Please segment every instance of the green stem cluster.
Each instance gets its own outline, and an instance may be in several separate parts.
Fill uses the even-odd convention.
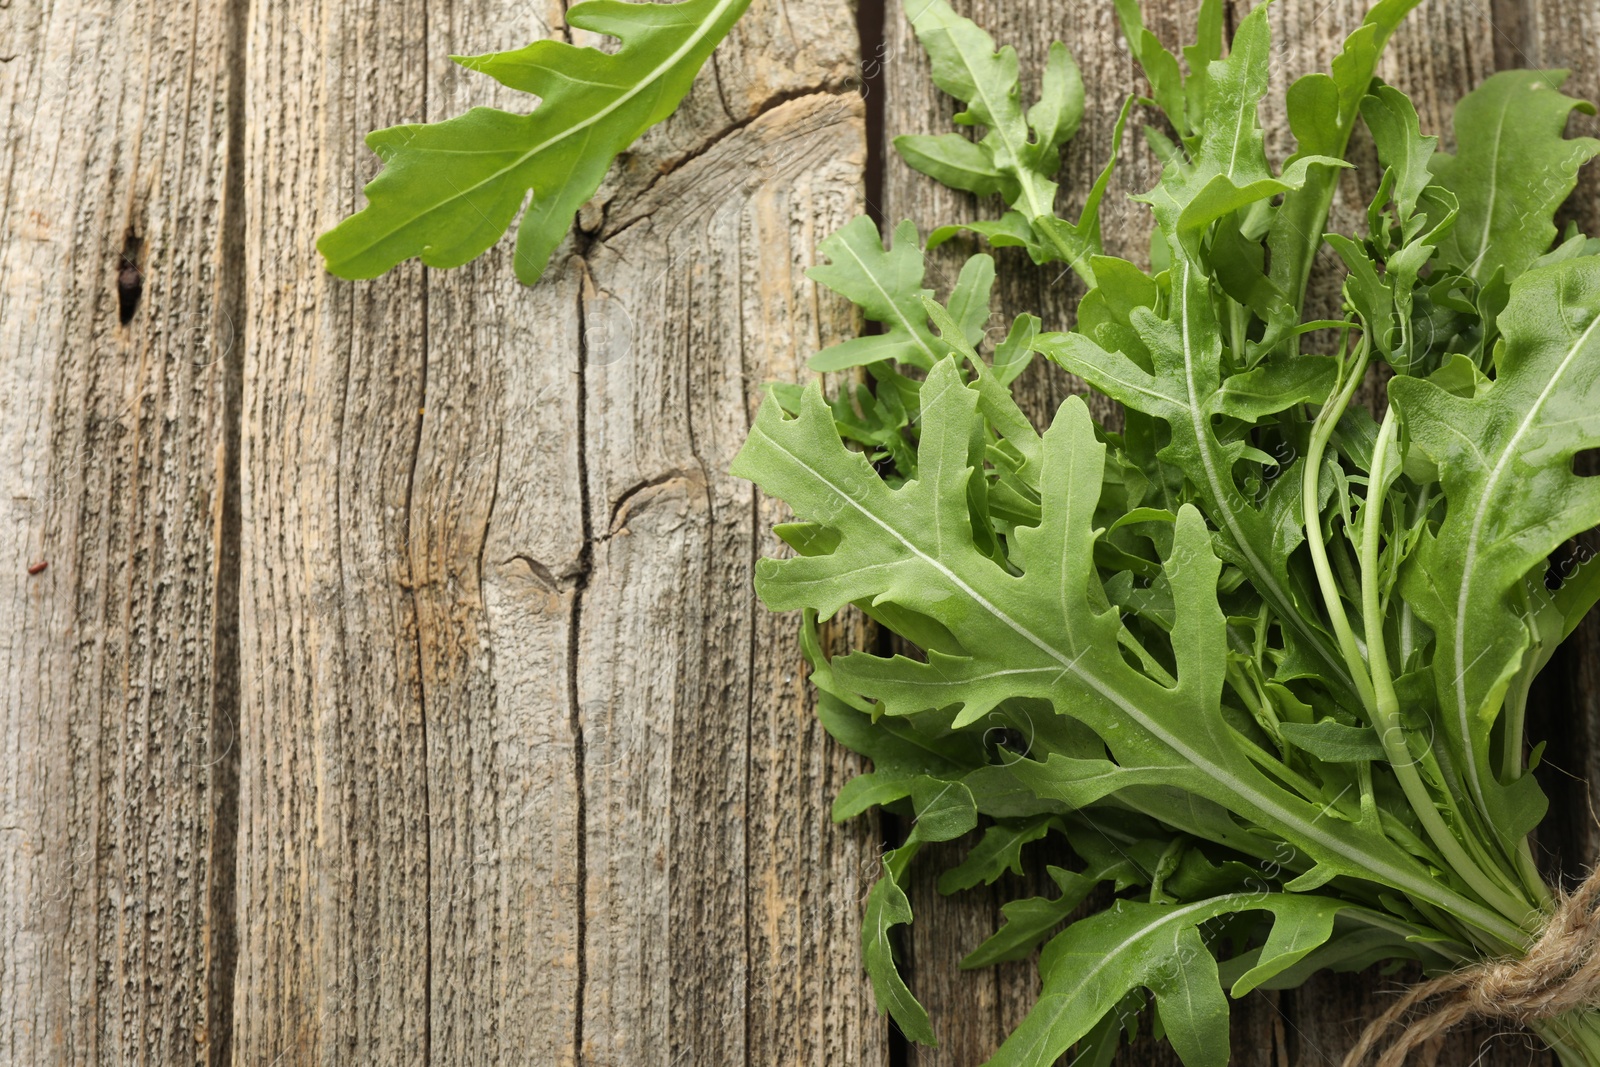
[[[1419,771],[1419,760],[1431,760],[1431,753],[1413,751],[1413,732],[1404,721],[1389,662],[1380,569],[1385,498],[1392,479],[1396,424],[1394,409],[1385,412],[1374,447],[1367,497],[1360,514],[1359,549],[1361,637],[1350,623],[1345,597],[1330,561],[1321,526],[1321,479],[1326,451],[1339,420],[1366,377],[1372,348],[1369,335],[1363,333],[1351,358],[1343,362],[1340,385],[1320,411],[1313,426],[1302,475],[1302,509],[1308,548],[1325,609],[1367,717],[1384,747],[1391,768],[1409,804],[1442,859],[1480,901],[1532,935],[1550,898],[1542,882],[1535,882],[1537,895],[1531,900],[1519,872],[1483,852],[1480,835],[1458,836],[1450,827],[1463,825],[1463,816],[1452,795],[1430,790]],[[1469,931],[1469,936],[1482,947],[1498,952],[1523,948],[1487,931]],[[1439,772],[1436,761],[1429,769]]]

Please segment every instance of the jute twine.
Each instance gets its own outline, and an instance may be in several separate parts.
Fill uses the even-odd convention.
[[[1541,935],[1523,958],[1492,960],[1418,984],[1407,991],[1394,1005],[1366,1027],[1359,1042],[1344,1059],[1341,1067],[1360,1067],[1395,1025],[1405,1023],[1401,1035],[1384,1049],[1376,1067],[1401,1067],[1411,1051],[1469,1019],[1504,1021],[1524,1026],[1580,1008],[1600,1006],[1600,914],[1595,913],[1600,896],[1600,870],[1598,866],[1574,893],[1561,895]]]

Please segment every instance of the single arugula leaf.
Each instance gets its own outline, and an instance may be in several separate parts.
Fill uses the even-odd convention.
[[[916,34],[931,58],[934,84],[968,106],[954,120],[960,125],[982,125],[987,131],[976,143],[957,134],[900,136],[894,142],[903,159],[915,169],[950,186],[980,195],[1000,194],[1012,208],[1000,219],[939,228],[928,239],[932,249],[963,229],[981,234],[996,247],[1025,247],[1036,263],[1064,262],[1093,285],[1088,259],[1101,251],[1099,209],[1120,145],[1128,108],[1124,108],[1114,130],[1112,157],[1092,187],[1078,223],[1070,223],[1053,215],[1061,147],[1077,133],[1083,113],[1084,93],[1080,74],[1064,44],[1051,44],[1038,102],[1023,112],[1017,54],[1009,45],[998,50],[991,36],[970,20],[956,15],[945,0],[921,0],[910,16]]]
[[[834,371],[888,360],[927,369],[949,349],[930,330],[924,300],[932,298],[934,290],[924,287],[925,261],[914,222],[903,221],[895,228],[892,249],[886,249],[871,218],[860,216],[820,243],[817,250],[829,260],[809,269],[806,276],[856,303],[866,317],[887,327],[882,333],[854,339],[829,347],[811,358],[809,366],[816,371]],[[981,340],[989,315],[989,304],[995,275],[992,258],[982,255],[968,259],[956,284],[950,305],[966,341],[975,345]]]
[[[1026,113],[1027,122],[1034,134],[1033,165],[1044,175],[1054,175],[1061,167],[1060,149],[1077,134],[1084,112],[1084,88],[1080,73],[1068,49],[1060,42],[1051,42],[1042,79],[1040,99]]]
[[[945,872],[940,878],[938,889],[943,894],[948,895],[982,884],[991,884],[1007,871],[1020,875],[1022,871],[1022,850],[1024,845],[1045,838],[1056,821],[1053,816],[1044,816],[1018,823],[998,822],[988,827],[979,843],[970,850],[960,865]]]
[[[1016,184],[996,168],[988,150],[961,134],[954,132],[935,135],[902,135],[896,138],[894,144],[902,159],[915,170],[953,188],[969,192],[979,196],[1000,195],[1010,192],[1013,200],[1018,192]]]
[[[1422,136],[1420,122],[1414,107],[1406,96],[1390,86],[1378,85],[1361,102],[1360,109],[1367,126],[1373,135],[1380,161],[1393,175],[1390,192],[1396,207],[1397,220],[1403,227],[1417,211],[1420,198],[1433,179],[1430,165],[1437,151],[1438,137]]]
[[[1316,972],[1327,970],[1340,973],[1361,972],[1379,963],[1414,960],[1431,970],[1449,970],[1459,956],[1460,946],[1451,946],[1453,953],[1437,951],[1423,943],[1423,937],[1392,919],[1382,925],[1365,925],[1359,919],[1369,917],[1356,909],[1348,909],[1335,920],[1335,933],[1322,945],[1268,979],[1261,981],[1255,988],[1277,990],[1297,988]],[[1226,983],[1234,971],[1242,971],[1258,957],[1251,951],[1227,962],[1221,969]]]
[[[1035,239],[1027,244],[1034,262],[1062,261],[1067,263],[1087,285],[1093,286],[1098,282],[1092,266],[1103,251],[1100,208],[1121,150],[1123,135],[1133,102],[1131,96],[1124,103],[1113,128],[1111,150],[1107,161],[1089,190],[1079,220],[1074,223],[1052,215],[1032,220]]]
[[[1042,100],[1025,116],[1020,102],[1019,67],[1016,51],[1009,46],[997,51],[993,38],[970,20],[956,15],[945,0],[921,0],[909,14],[915,32],[931,58],[934,85],[968,105],[954,120],[960,125],[982,125],[988,130],[976,146],[988,157],[991,173],[998,176],[1010,200],[1020,203],[1029,218],[1050,214],[1056,187],[1049,177],[1059,166],[1059,148],[1076,130],[1083,106],[1081,81],[1064,46],[1052,47]],[[910,141],[911,146],[925,145],[926,141]],[[1030,126],[1030,117],[1041,125]]]
[[[1286,169],[1299,159],[1321,156],[1342,158],[1382,54],[1392,34],[1421,0],[1380,0],[1372,6],[1332,62],[1330,74],[1315,72],[1297,79],[1286,93],[1286,112],[1290,130],[1298,142],[1297,152],[1285,163]],[[1288,296],[1269,325],[1269,338],[1284,337],[1296,322],[1337,183],[1338,171],[1325,167],[1311,168],[1301,186],[1285,193],[1283,202],[1273,217],[1267,239],[1271,253],[1271,277],[1275,288]]]
[[[669,4],[590,0],[567,11],[568,25],[619,38],[621,46],[614,55],[549,39],[512,51],[455,59],[467,69],[481,71],[510,88],[539,96],[540,104],[528,115],[481,107],[443,122],[392,127],[369,134],[367,144],[384,160],[384,170],[364,188],[369,205],[319,238],[318,247],[333,274],[352,279],[376,277],[411,257],[433,267],[455,267],[476,258],[498,241],[532,192],[532,200],[518,227],[515,267],[519,279],[530,286],[538,280],[580,206],[593,195],[616,156],[677,108],[704,62],[749,6],[749,0],[687,0]]]
[[[1300,749],[1322,760],[1330,762],[1356,762],[1385,759],[1385,751],[1377,733],[1370,727],[1353,727],[1328,718],[1311,724],[1280,723],[1278,730],[1283,739]]]
[[[1300,188],[1312,166],[1344,167],[1343,160],[1328,156],[1302,155],[1294,159],[1281,175],[1274,175],[1266,159],[1257,109],[1269,81],[1270,33],[1265,6],[1258,6],[1240,25],[1227,58],[1209,64],[1207,110],[1190,167],[1166,167],[1157,188],[1139,199],[1149,203],[1169,240],[1197,241],[1200,230],[1218,219],[1266,199]]]
[[[1191,135],[1194,129],[1185,98],[1184,77],[1176,58],[1144,24],[1138,0],[1116,0],[1115,7],[1128,47],[1144,73],[1151,90],[1150,99],[1166,116],[1183,138]]]
[[[1471,397],[1455,396],[1426,379],[1395,378],[1388,391],[1412,443],[1437,467],[1448,508],[1436,533],[1426,533],[1402,574],[1401,594],[1434,633],[1437,648],[1433,664],[1442,727],[1478,805],[1491,817],[1504,814],[1493,773],[1491,734],[1509,685],[1529,644],[1527,583],[1542,586],[1545,560],[1564,540],[1600,523],[1600,481],[1574,474],[1575,454],[1600,445],[1600,262],[1588,256],[1527,272],[1511,285],[1511,300],[1498,319],[1503,339],[1497,352],[1494,383]]]
[[[927,1011],[915,998],[898,970],[892,931],[894,927],[912,923],[913,914],[902,883],[905,872],[920,846],[910,844],[885,854],[883,874],[869,892],[862,927],[863,963],[873,987],[874,999],[880,1014],[889,1013],[907,1038],[932,1047],[937,1041]]]
[[[925,1008],[915,999],[898,970],[891,931],[895,927],[912,923],[913,915],[903,884],[909,865],[925,844],[956,839],[975,828],[980,807],[987,807],[980,783],[978,794],[967,784],[977,780],[970,775],[964,780],[948,780],[925,774],[914,781],[911,791],[914,817],[904,845],[885,854],[882,874],[869,893],[862,931],[863,958],[880,1012],[888,1012],[908,1038],[930,1046],[938,1044]]]
[[[1002,904],[1004,925],[960,962],[963,969],[974,969],[1002,962],[1025,959],[1067,920],[1099,885],[1136,873],[1128,860],[1119,857],[1078,874],[1052,865],[1046,871],[1059,890],[1059,896],[1026,898]]]
[[[1327,941],[1339,912],[1350,905],[1342,901],[1305,894],[1236,893],[1178,906],[1119,901],[1110,909],[1076,922],[1047,946],[1040,964],[1043,986],[1038,1003],[988,1063],[988,1067],[1048,1067],[1091,1030],[1131,991],[1143,987],[1152,992],[1162,1028],[1186,1067],[1225,1067],[1229,1058],[1228,1011],[1216,959],[1201,932],[1204,923],[1241,912],[1264,911],[1274,916],[1273,928],[1252,970],[1235,984],[1236,997],[1285,970]]]
[[[1458,153],[1435,156],[1432,167],[1439,183],[1456,196],[1461,214],[1452,233],[1444,240],[1440,253],[1479,283],[1489,282],[1499,270],[1509,283],[1549,249],[1556,235],[1553,214],[1575,187],[1578,167],[1600,152],[1600,141],[1590,137],[1564,138],[1564,129],[1573,110],[1594,115],[1594,106],[1559,93],[1567,71],[1510,71],[1495,73],[1458,103],[1453,117]]]
[[[993,355],[993,376],[999,384],[1008,386],[1019,377],[1031,362],[1036,350],[1034,344],[1042,321],[1038,317],[1029,313],[1023,313],[1016,318],[1006,338],[995,347]]]

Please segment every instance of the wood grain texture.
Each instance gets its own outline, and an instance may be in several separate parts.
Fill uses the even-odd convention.
[[[778,1058],[813,1052],[812,1038],[861,1056],[870,1011],[859,983],[854,938],[867,828],[829,829],[822,799],[842,784],[845,765],[821,740],[804,699],[801,665],[793,656],[793,619],[768,617],[750,593],[755,557],[777,548],[767,531],[777,514],[725,471],[745,436],[763,380],[801,378],[804,358],[852,325],[832,301],[821,303],[803,275],[818,240],[857,211],[863,140],[857,99],[820,93],[781,104],[669,174],[623,211],[612,210],[606,235],[587,255],[584,322],[606,330],[606,345],[590,349],[585,388],[593,568],[583,596],[577,693],[586,734],[587,894],[584,1054],[592,1063],[758,1062],[758,1048]],[[784,958],[799,953],[814,966],[800,974]]]
[[[373,128],[524,101],[447,60],[562,32],[563,0],[293,0],[278,4],[191,0],[16,0],[0,6],[0,445],[10,457],[0,509],[11,537],[0,594],[7,678],[0,710],[0,1064],[764,1065],[900,1063],[859,964],[860,913],[884,846],[876,820],[830,823],[830,799],[863,764],[821,732],[788,616],[768,616],[750,592],[754,559],[781,549],[769,531],[784,510],[726,474],[768,380],[806,380],[805,358],[862,325],[803,276],[821,239],[865,208],[931,225],[998,214],[911,172],[888,152],[869,206],[856,18],[879,19],[875,1],[758,0],[678,113],[623,156],[536,289],[514,283],[505,247],[457,272],[405,268],[356,285],[323,274],[312,241],[352,209],[378,163],[360,141]],[[1434,0],[1398,36],[1383,69],[1448,145],[1452,102],[1496,66],[1572,67],[1568,92],[1600,98],[1600,7],[1589,0]],[[1021,878],[952,899],[936,893],[937,859],[950,845],[913,870],[908,974],[945,1040],[940,1050],[906,1049],[907,1064],[978,1064],[1018,1022],[1038,993],[1031,962],[963,975],[955,964],[998,923],[1000,902],[1044,888]],[[1061,214],[1074,218],[1107,152],[1120,95],[1139,83],[1109,0],[957,0],[1037,71],[1052,35],[1072,44],[1090,95],[1083,129],[1066,153]],[[1564,654],[1538,717],[1553,737],[1556,819],[1540,843],[1568,873],[1600,854],[1587,783],[1600,769],[1600,628],[1590,619]],[[1366,974],[1253,997],[1234,1011],[1236,1067],[1331,1066],[1402,981]],[[887,134],[945,131],[956,106],[933,90],[898,0],[888,0],[879,94]],[[1326,62],[1365,9],[1364,0],[1278,0],[1274,90]],[[1002,252],[995,326],[1026,309],[1065,327],[1081,292],[1074,278]],[[1149,223],[1126,196],[1155,182],[1156,163],[1131,130],[1104,213],[1109,250],[1145,265]],[[1418,1062],[1549,1065],[1550,1056],[1484,1030],[1452,1036]],[[1018,392],[1039,421],[1082,384],[1039,365]],[[1149,0],[1148,21],[1168,41],[1187,35],[1198,0]],[[1597,168],[1588,168],[1566,216],[1600,232]],[[1372,191],[1370,174],[1343,183],[1333,224],[1349,226]],[[957,242],[929,258],[941,293],[973,244]],[[871,644],[871,629],[847,616],[830,633],[840,647]],[[1171,1052],[1145,1039],[1119,1063],[1172,1065]],[[1318,311],[1338,304],[1331,261],[1314,281]],[[1288,150],[1282,115],[1263,109],[1273,151]],[[124,257],[141,293],[119,306]]]
[[[802,278],[818,240],[859,210],[863,140],[859,101],[839,93],[856,65],[853,17],[843,4],[757,6],[675,119],[635,146],[537,289],[516,286],[502,249],[460,272],[401,271],[355,286],[318,274],[310,239],[359,203],[359,183],[375,169],[358,136],[376,125],[453,115],[473,103],[527,106],[441,57],[510,46],[561,27],[557,5],[531,26],[523,4],[482,0],[387,9],[311,4],[255,11],[250,56],[273,75],[251,85],[252,277],[292,265],[253,309],[245,402],[244,603],[247,707],[241,871],[240,1051],[246,1062],[622,1063],[738,1062],[832,1051],[843,1062],[883,1062],[886,1036],[858,979],[859,904],[876,850],[870,823],[832,828],[826,804],[856,762],[823,740],[793,654],[793,622],[760,612],[750,587],[755,556],[771,549],[772,507],[725,473],[768,378],[798,379],[808,354],[855,329],[848,312]]]
[[[588,561],[583,510],[582,423],[574,416],[583,374],[578,271],[559,266],[531,291],[516,283],[505,245],[458,272],[427,272],[425,393],[409,504],[427,746],[429,873],[429,1052],[431,1063],[571,1063],[574,1059],[581,972],[580,736],[573,696],[572,630]],[[486,2],[429,6],[428,119],[440,120],[478,104],[518,107],[517,95],[447,60],[448,54],[507,47],[559,27],[559,8],[546,4],[547,23],[530,19],[526,4]],[[563,265],[574,255],[570,243],[556,253]]]
[[[240,962],[236,1001],[236,1053],[240,1063],[426,1063],[430,1055],[429,788],[411,502],[425,381],[425,280],[415,264],[393,271],[378,284],[354,286],[325,275],[313,249],[315,236],[357,205],[360,182],[373,169],[359,142],[364,131],[425,115],[426,22],[423,4],[312,3],[252,6],[248,46],[247,284],[251,295],[245,354],[242,445],[242,728],[239,863]]]
[[[233,341],[239,298],[232,156],[238,135],[238,49],[230,5],[215,0],[66,4],[19,1],[0,9],[0,322],[0,469],[0,630],[5,648],[0,689],[0,1061],[17,1064],[223,1063],[228,1055],[232,956],[233,594],[234,544],[224,522],[230,503],[238,366]]]

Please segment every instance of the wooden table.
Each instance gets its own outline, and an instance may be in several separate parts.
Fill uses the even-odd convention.
[[[12,0],[0,9],[0,213],[0,519],[0,630],[6,641],[0,727],[0,1063],[29,1067],[87,1064],[596,1065],[978,1064],[1034,995],[1028,965],[960,976],[952,964],[995,924],[1000,894],[945,900],[919,875],[908,973],[946,1039],[939,1051],[906,1049],[875,1011],[857,957],[858,916],[885,831],[871,819],[831,826],[827,804],[860,762],[827,741],[814,721],[789,618],[768,616],[750,593],[751,570],[782,511],[727,474],[766,380],[803,380],[808,354],[858,329],[850,310],[803,278],[818,241],[862,210],[930,226],[995,212],[913,174],[882,148],[889,134],[944,131],[955,105],[936,94],[896,1],[760,0],[676,116],[619,166],[535,290],[514,283],[505,249],[451,273],[408,266],[370,284],[329,278],[312,249],[316,235],[353,209],[378,164],[360,137],[375,126],[443,118],[478,103],[526,106],[445,57],[521,45],[560,23],[561,3],[511,0]],[[1464,89],[1501,66],[1570,65],[1578,95],[1600,96],[1600,1],[1435,0],[1397,37],[1383,75],[1413,95],[1427,130],[1447,133],[1449,107]],[[1117,104],[1138,83],[1109,0],[967,0],[956,5],[1018,48],[1035,74],[1052,36],[1068,41],[1085,73],[1090,111],[1066,158],[1069,215],[1106,154]],[[1583,778],[1600,773],[1600,644],[1591,625],[1562,657],[1539,704],[1554,812],[1539,841],[1570,872],[1600,853]],[[1237,1065],[1332,1065],[1390,986],[1371,974],[1248,999],[1236,1009]],[[1274,10],[1275,82],[1323,66],[1362,14],[1358,0],[1283,0]],[[1002,309],[1067,323],[1080,292],[1071,279],[1002,254]],[[1130,137],[1105,218],[1112,251],[1145,261],[1147,218],[1122,196],[1154,183],[1153,157]],[[1077,386],[1037,367],[1020,391],[1039,419]],[[1187,31],[1194,0],[1156,0],[1149,20],[1168,41]],[[1514,1038],[1496,1043],[1482,1064],[1548,1063]],[[1592,172],[1570,214],[1600,233]],[[1452,1040],[1435,1062],[1471,1063],[1482,1034]],[[1368,193],[1352,178],[1338,211],[1346,222]],[[1281,111],[1268,106],[1269,144],[1287,150]],[[1123,1063],[1175,1063],[1145,1043]],[[947,285],[957,252],[932,259]]]

